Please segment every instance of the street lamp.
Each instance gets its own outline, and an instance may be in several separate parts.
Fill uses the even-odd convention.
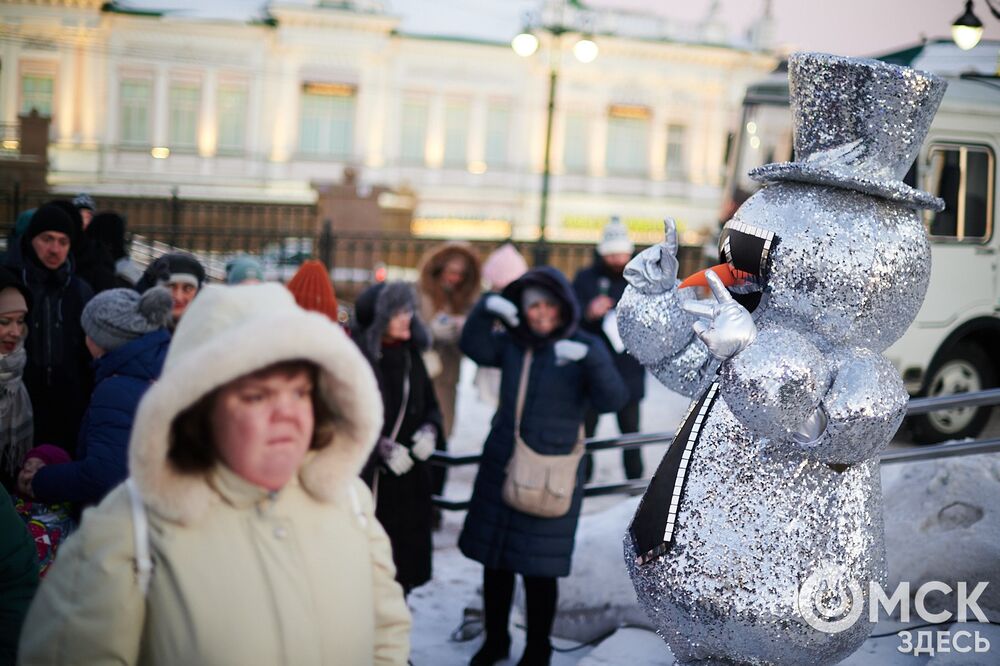
[[[547,264],[548,250],[546,238],[546,228],[550,175],[551,142],[556,90],[562,49],[562,38],[564,34],[577,32],[558,21],[552,24],[535,25],[515,37],[510,44],[516,54],[522,57],[529,57],[537,51],[540,42],[533,32],[539,31],[547,33],[551,38],[548,45],[549,65],[549,84],[541,194],[538,238],[534,250],[534,262],[535,266]],[[582,63],[589,63],[596,59],[599,50],[597,45],[590,37],[582,36],[574,43],[573,50],[574,56]]]
[[[952,37],[957,46],[964,50],[970,50],[978,44],[984,31],[983,24],[973,11],[973,0],[967,0],[964,13],[956,19],[952,26]],[[984,0],[989,10],[995,18],[1000,19],[1000,11],[992,5],[993,0]]]

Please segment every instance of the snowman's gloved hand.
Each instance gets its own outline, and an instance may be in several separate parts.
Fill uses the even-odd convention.
[[[721,280],[712,270],[705,272],[706,279],[714,295],[714,299],[681,302],[681,308],[698,318],[693,325],[694,332],[702,341],[713,356],[722,361],[733,357],[757,339],[757,329],[749,312],[741,305],[735,301]]]
[[[582,360],[587,354],[590,348],[586,344],[575,341],[562,339],[558,341],[554,344],[554,351],[557,361],[557,365],[564,365],[568,363]]]
[[[432,424],[426,423],[415,432],[412,438],[412,445],[410,451],[411,455],[418,460],[425,461],[434,453],[437,435],[436,427]]]
[[[816,442],[825,431],[828,423],[828,417],[821,403],[814,411],[795,431],[791,432],[791,437],[794,442],[805,445]]]
[[[624,277],[629,284],[643,294],[658,294],[673,289],[677,280],[678,262],[676,256],[678,245],[675,220],[667,217],[664,221],[664,241],[641,252],[628,263],[624,270]]]
[[[520,322],[518,315],[518,309],[515,304],[499,295],[494,294],[487,297],[484,305],[486,309],[500,318],[509,326],[513,328],[517,327]]]

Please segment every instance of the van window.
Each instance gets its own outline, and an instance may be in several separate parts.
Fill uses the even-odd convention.
[[[929,211],[925,212],[925,223],[929,236],[938,239],[965,242],[985,242],[992,235],[994,183],[994,155],[987,146],[946,144],[932,146],[928,155],[928,165],[926,173],[926,190],[945,200],[945,211],[937,213]]]

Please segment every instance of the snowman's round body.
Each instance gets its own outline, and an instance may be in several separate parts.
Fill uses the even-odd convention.
[[[701,341],[691,333],[692,318],[681,309],[691,289],[628,289],[619,305],[619,326],[627,346],[669,387],[703,396],[688,419],[698,424],[684,472],[675,515],[670,517],[669,537],[655,554],[626,533],[625,556],[639,599],[680,662],[771,664],[834,664],[858,648],[869,633],[869,585],[886,579],[878,455],[901,424],[908,398],[899,375],[881,353],[907,329],[922,302],[929,277],[930,253],[918,212],[902,205],[850,190],[788,182],[767,186],[746,202],[726,227],[771,236],[759,305],[751,312],[758,331],[755,341],[721,365],[707,354]],[[821,430],[804,435],[798,427],[822,411]],[[817,581],[832,577],[830,589]],[[651,500],[648,492],[636,516]],[[645,507],[662,513],[666,507]]]

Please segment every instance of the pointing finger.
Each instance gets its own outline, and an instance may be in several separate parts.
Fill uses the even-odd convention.
[[[706,270],[705,275],[706,281],[720,304],[735,301],[719,276],[712,270]]]

